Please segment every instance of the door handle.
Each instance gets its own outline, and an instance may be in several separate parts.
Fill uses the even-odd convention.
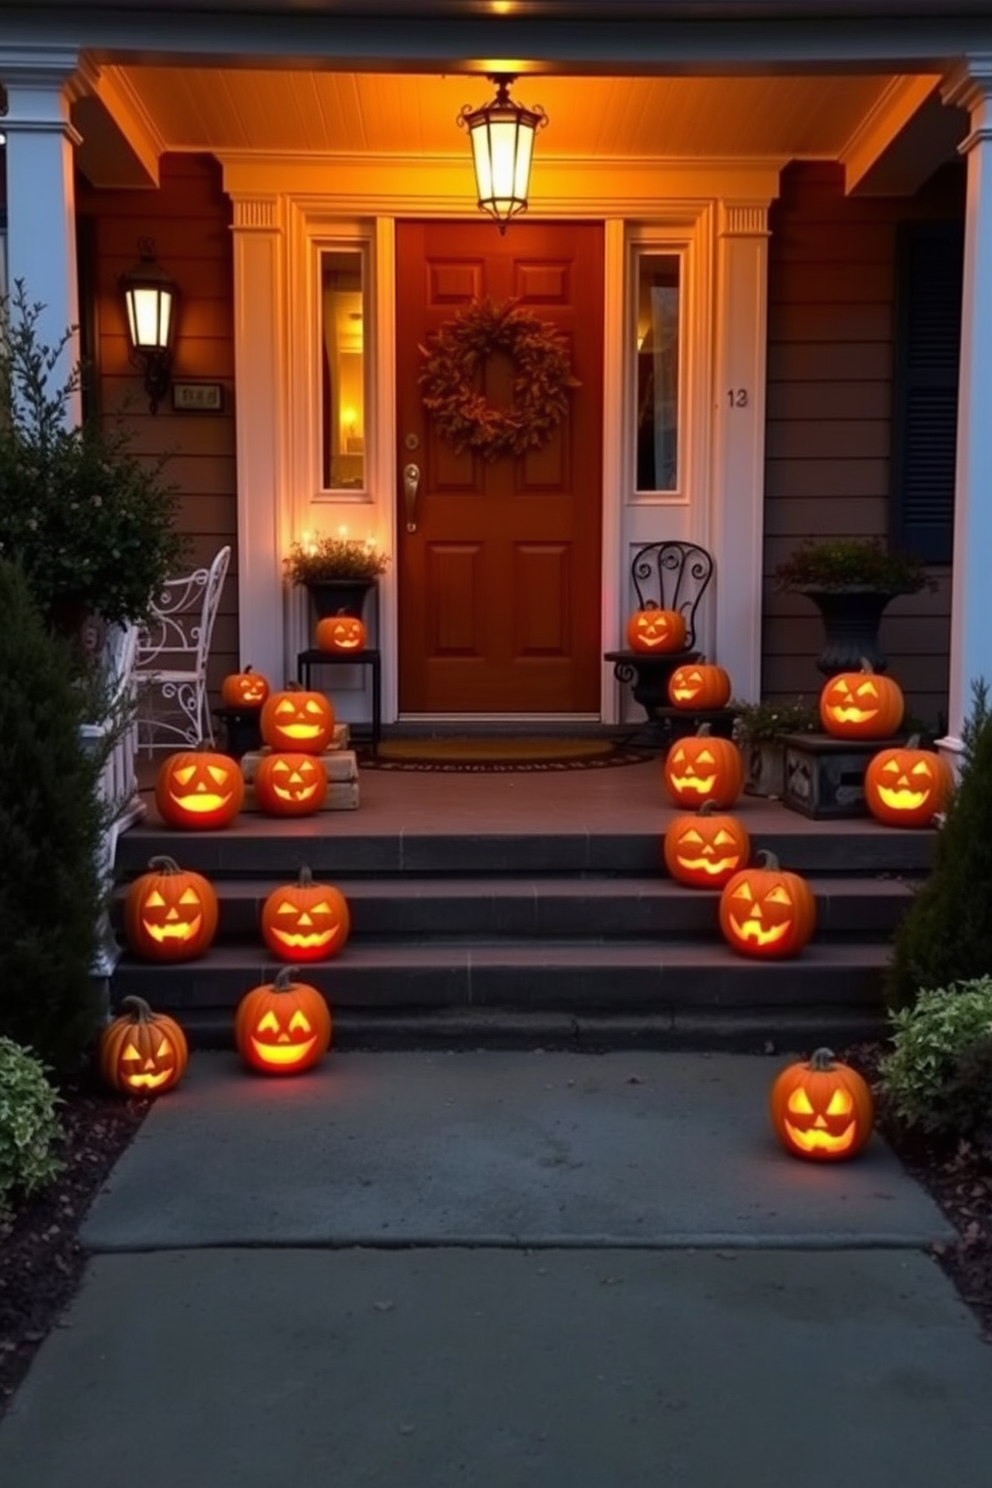
[[[418,464],[410,463],[404,467],[403,476],[406,518],[406,532],[413,533],[417,531],[416,515],[416,502],[421,473]]]

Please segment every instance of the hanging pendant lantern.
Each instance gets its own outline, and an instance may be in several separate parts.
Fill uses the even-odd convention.
[[[458,123],[468,130],[471,142],[479,208],[495,218],[501,234],[505,232],[507,223],[527,208],[529,181],[534,139],[537,130],[548,123],[547,115],[539,105],[529,109],[512,101],[508,90],[516,78],[510,75],[490,75],[497,88],[496,98],[475,110],[466,104],[458,116]]]

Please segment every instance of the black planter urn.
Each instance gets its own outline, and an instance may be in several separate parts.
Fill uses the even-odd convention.
[[[817,668],[828,678],[846,671],[859,671],[865,661],[876,672],[886,672],[889,662],[879,642],[880,625],[886,606],[903,590],[881,590],[866,586],[850,586],[846,588],[820,588],[813,586],[801,586],[796,591],[809,597],[819,608],[824,628],[825,644],[816,661]]]
[[[343,614],[362,619],[366,595],[375,587],[375,579],[335,579],[311,582],[307,585],[314,614],[317,620]]]

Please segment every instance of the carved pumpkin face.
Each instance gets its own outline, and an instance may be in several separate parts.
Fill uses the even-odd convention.
[[[713,889],[721,887],[730,877],[747,863],[750,853],[750,842],[746,829],[736,817],[712,813],[712,801],[707,801],[698,813],[675,817],[665,833],[663,847],[665,865],[672,877],[689,886]]]
[[[668,688],[669,699],[673,706],[689,709],[723,708],[731,696],[731,680],[725,668],[709,664],[691,663],[677,668],[669,679]]]
[[[260,708],[268,696],[270,690],[267,678],[254,672],[250,664],[240,673],[231,674],[223,679],[221,686],[221,696],[224,706],[233,709],[251,709]]]
[[[350,912],[344,895],[332,885],[314,882],[309,867],[303,866],[297,883],[282,885],[271,892],[263,905],[261,917],[262,934],[267,946],[281,960],[307,962],[331,958],[341,951],[350,933]]]
[[[684,647],[686,634],[685,620],[680,612],[656,607],[647,607],[633,613],[628,620],[626,630],[628,646],[635,651],[649,653],[660,653],[680,650]]]
[[[773,854],[763,850],[760,856],[764,866],[743,869],[731,877],[722,889],[719,907],[720,928],[729,947],[741,955],[758,958],[785,958],[798,954],[812,936],[816,922],[815,898],[807,882],[797,874],[782,870]]]
[[[363,620],[340,611],[339,614],[321,619],[317,625],[315,635],[316,644],[319,649],[330,652],[349,652],[364,649],[367,639],[367,632]]]
[[[260,721],[261,734],[265,743],[275,750],[320,754],[332,739],[335,720],[334,708],[323,694],[299,688],[288,688],[269,697],[263,706]]]
[[[821,691],[819,703],[820,718],[825,731],[836,737],[868,739],[885,738],[898,731],[904,715],[904,700],[901,688],[891,679],[873,672],[866,667],[861,672],[841,673],[829,679]]]
[[[214,938],[218,921],[218,896],[209,881],[198,873],[181,869],[172,857],[161,856],[150,859],[149,872],[135,879],[125,893],[123,918],[126,938],[132,952],[143,959],[173,962],[191,960],[205,953]]]
[[[868,1142],[874,1123],[873,1102],[868,1084],[855,1070],[834,1060],[830,1049],[818,1049],[807,1063],[796,1063],[783,1070],[773,1084],[770,1099],[770,1111],[773,1128],[786,1151],[803,1159],[824,1162],[844,1160],[859,1153]]]
[[[928,826],[936,814],[945,808],[953,788],[953,774],[947,762],[938,754],[915,747],[915,736],[906,747],[885,749],[873,756],[866,769],[864,781],[865,800],[872,815],[888,825],[912,827]]]
[[[743,760],[738,748],[732,741],[710,736],[707,725],[703,725],[697,734],[674,742],[667,753],[663,769],[663,778],[667,791],[676,804],[689,807],[699,807],[709,799],[718,807],[728,807],[736,800],[743,786],[744,772]]]
[[[240,811],[244,798],[244,780],[237,762],[227,755],[208,751],[188,751],[169,755],[160,768],[156,780],[156,804],[162,818],[169,826],[189,830],[215,829],[227,826]]]
[[[251,1068],[268,1075],[292,1075],[310,1069],[322,1059],[330,1045],[332,1026],[330,1011],[321,993],[309,984],[292,982],[295,967],[283,967],[273,982],[253,988],[242,999],[235,1013],[235,1042],[240,1055]]]
[[[152,1012],[147,1002],[137,997],[126,997],[121,1006],[133,1008],[131,1014],[122,1014],[103,1030],[98,1041],[97,1055],[101,1076],[112,1087],[126,1094],[143,1097],[160,1095],[178,1084],[186,1069],[189,1049],[182,1029],[172,1018]]]
[[[254,779],[255,801],[259,810],[271,815],[282,816],[300,816],[312,814],[320,809],[326,798],[328,786],[326,770],[322,761],[310,754],[279,752],[261,756]]]

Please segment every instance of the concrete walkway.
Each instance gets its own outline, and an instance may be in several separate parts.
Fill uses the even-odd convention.
[[[157,1104],[90,1214],[83,1237],[96,1254],[67,1321],[46,1340],[0,1431],[2,1488],[264,1488],[388,1484],[393,1488],[730,1488],[800,1479],[804,1487],[987,1488],[992,1479],[992,1349],[924,1247],[952,1231],[876,1136],[859,1162],[820,1169],[786,1158],[767,1129],[767,1087],[784,1060],[690,1054],[335,1054],[313,1075],[285,1082],[249,1078],[230,1055],[195,1055],[186,1085]]]

